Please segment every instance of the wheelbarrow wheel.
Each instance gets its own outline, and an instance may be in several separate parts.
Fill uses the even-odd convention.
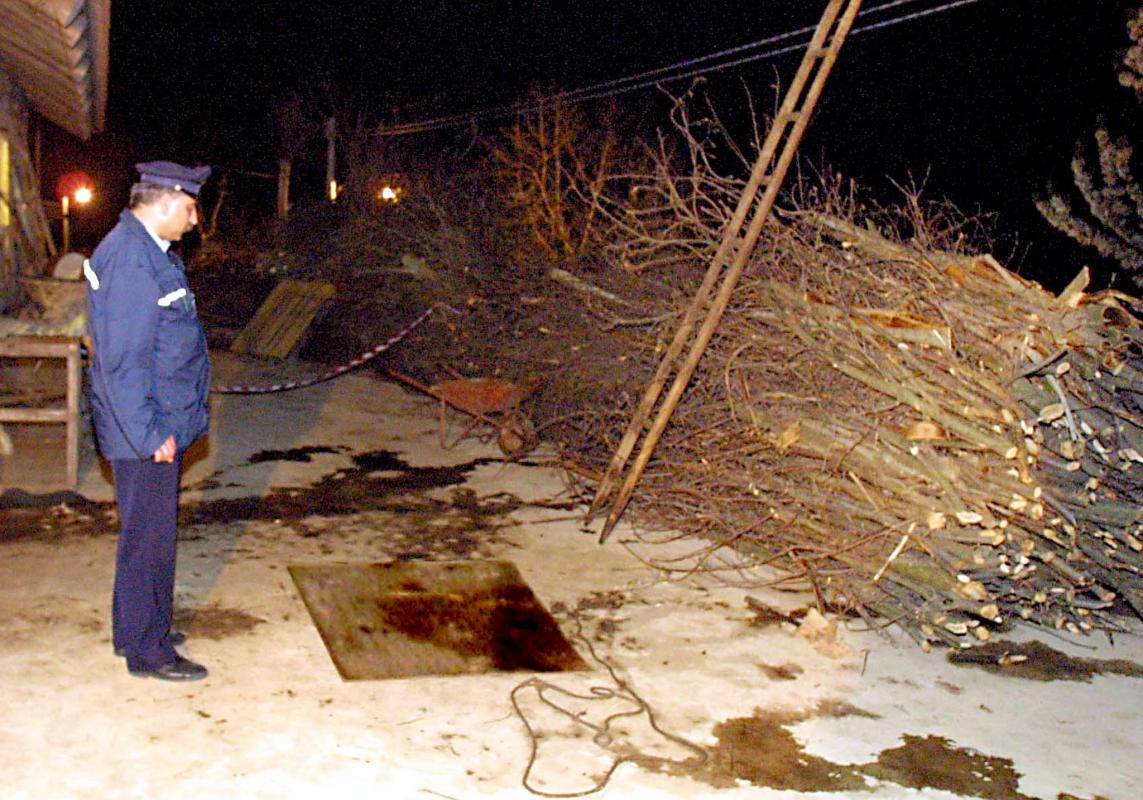
[[[505,416],[500,427],[497,439],[497,444],[503,454],[510,458],[516,458],[524,455],[536,447],[538,443],[538,438],[530,420],[525,414],[519,411],[515,411]]]

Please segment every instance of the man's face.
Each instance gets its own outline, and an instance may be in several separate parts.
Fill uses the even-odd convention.
[[[169,241],[178,241],[198,224],[198,208],[196,199],[182,192],[164,197],[160,202],[160,211],[156,233],[162,238]]]

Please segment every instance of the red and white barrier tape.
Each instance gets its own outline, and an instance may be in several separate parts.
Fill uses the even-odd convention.
[[[237,385],[213,386],[211,392],[221,394],[260,394],[281,392],[311,386],[334,378],[353,370],[384,352],[405,338],[432,314],[434,308],[430,307],[423,312],[408,325],[385,341],[344,364],[319,375],[299,380],[262,386]]]

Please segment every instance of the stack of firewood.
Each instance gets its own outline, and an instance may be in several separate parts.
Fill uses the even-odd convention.
[[[780,570],[778,581],[802,583],[815,590],[823,606],[847,609],[877,626],[896,623],[923,645],[971,646],[1015,619],[1074,632],[1121,628],[1128,615],[1143,616],[1143,332],[1137,300],[1116,292],[1086,294],[1086,272],[1058,296],[1007,271],[991,257],[925,251],[830,215],[806,212],[781,225],[761,250],[657,453],[635,501],[639,518],[712,542],[692,569],[723,570],[727,550]]]

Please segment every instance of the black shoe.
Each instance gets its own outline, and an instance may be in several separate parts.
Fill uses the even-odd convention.
[[[206,678],[209,671],[201,665],[180,656],[173,661],[155,669],[135,670],[129,670],[130,674],[137,677],[149,677],[169,681],[194,681]]]
[[[172,631],[167,635],[167,640],[171,646],[180,646],[186,643],[187,637],[185,633],[181,631]],[[121,646],[114,648],[114,654],[119,657],[126,656],[126,651]]]

